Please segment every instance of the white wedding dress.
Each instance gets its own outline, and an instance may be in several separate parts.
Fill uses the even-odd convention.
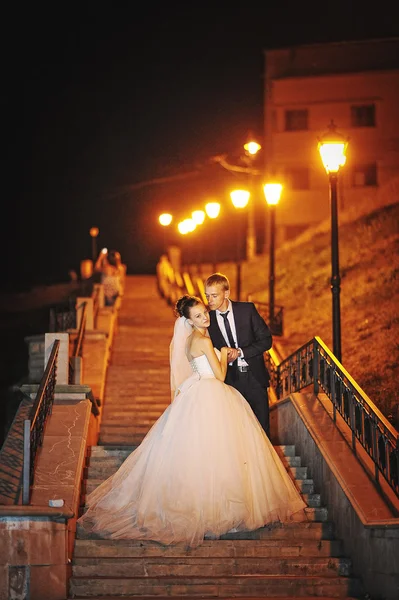
[[[198,546],[206,536],[217,537],[230,531],[254,530],[272,522],[289,520],[293,514],[303,510],[306,506],[280,459],[246,401],[238,391],[215,378],[207,358],[204,355],[191,361],[192,375],[182,383],[174,400],[152,427],[140,445],[126,460],[115,474],[104,482],[87,497],[88,510],[78,521],[84,528],[107,538],[154,540],[164,544],[184,543],[189,546]]]

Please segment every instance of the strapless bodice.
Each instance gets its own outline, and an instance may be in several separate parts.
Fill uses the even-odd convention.
[[[202,378],[203,376],[210,377],[215,377],[215,376],[207,358],[206,355],[202,355],[202,356],[194,358],[190,362],[191,367],[195,373],[198,373]],[[220,357],[220,351],[215,348],[215,351],[218,357]]]

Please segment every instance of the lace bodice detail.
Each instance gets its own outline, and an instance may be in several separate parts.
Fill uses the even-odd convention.
[[[190,364],[194,372],[199,374],[200,376],[215,377],[215,376],[207,358],[206,355],[202,355],[202,356],[195,358],[190,361]],[[215,351],[219,359],[220,357],[220,351],[215,348]]]

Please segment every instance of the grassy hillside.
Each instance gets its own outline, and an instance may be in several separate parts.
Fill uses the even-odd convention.
[[[341,283],[342,358],[343,365],[386,416],[393,412],[398,403],[399,367],[399,202],[375,210],[371,213],[352,219],[343,219],[339,231]],[[284,338],[280,341],[285,353],[290,353],[317,334],[332,350],[331,306],[332,302],[330,285],[331,265],[330,224],[326,222],[314,230],[309,230],[302,236],[276,250],[276,304],[284,306]],[[268,257],[263,256],[246,265],[243,272],[244,293],[256,291],[256,299],[267,302]]]

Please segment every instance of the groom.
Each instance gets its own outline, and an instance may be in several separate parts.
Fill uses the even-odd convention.
[[[218,349],[227,345],[230,349],[228,356],[229,365],[225,382],[238,390],[248,402],[266,434],[270,437],[269,422],[269,403],[268,398],[269,374],[266,368],[263,353],[272,347],[272,336],[269,328],[252,302],[233,302],[229,299],[230,287],[228,278],[219,272],[209,276],[205,283],[205,293],[210,311],[210,321],[209,332],[213,345]]]

